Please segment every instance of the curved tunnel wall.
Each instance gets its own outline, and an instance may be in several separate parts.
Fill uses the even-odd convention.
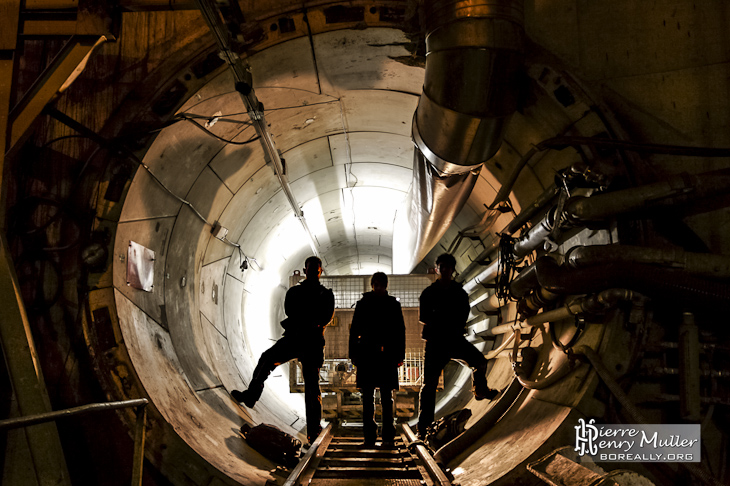
[[[268,463],[246,448],[231,425],[246,420],[263,420],[276,423],[295,418],[296,410],[289,407],[281,408],[275,394],[267,398],[264,408],[257,417],[232,405],[225,392],[218,384],[243,384],[257,355],[249,346],[264,350],[267,346],[266,337],[262,336],[258,344],[248,334],[257,318],[246,316],[248,307],[243,299],[262,301],[244,290],[248,276],[237,275],[235,251],[208,236],[202,223],[197,221],[187,208],[169,200],[158,207],[145,205],[123,216],[119,231],[135,237],[149,236],[147,241],[138,241],[155,250],[160,257],[157,263],[167,262],[162,271],[157,267],[156,282],[165,282],[165,300],[161,301],[158,294],[132,302],[124,294],[125,282],[117,282],[117,302],[130,352],[143,359],[151,359],[150,366],[140,366],[139,375],[150,384],[149,393],[165,395],[153,400],[181,436],[206,459],[238,480],[260,482],[267,476]],[[514,118],[505,137],[506,144],[482,173],[472,196],[438,246],[425,260],[432,261],[434,255],[455,240],[459,231],[477,222],[484,204],[490,202],[509,169],[531,145],[572,127],[578,134],[593,135],[606,129],[588,99],[566,105],[562,92],[575,93],[564,72],[539,64],[533,59],[527,63],[533,70],[530,74],[532,99]],[[190,160],[192,174],[182,173],[188,180],[175,187],[192,202],[199,197],[199,207],[208,218],[223,216],[236,197],[231,187],[240,183],[239,188],[246,196],[229,216],[233,221],[250,206],[244,201],[255,201],[260,208],[269,203],[273,214],[286,211],[282,201],[263,202],[264,189],[274,190],[264,165],[246,165],[239,172],[234,148],[188,145],[187,136],[177,137],[171,129],[170,146],[180,145],[183,149],[179,158],[184,162],[188,156],[200,150],[216,161],[217,168],[207,167],[198,160]],[[366,91],[381,91],[388,77],[369,76],[377,88],[358,89],[364,93],[337,93],[344,111],[330,110],[327,125],[315,142],[298,145],[290,140],[285,153],[296,154],[299,149],[309,164],[314,158],[314,143],[322,143],[325,134],[330,146],[335,148],[343,114],[350,134],[349,140],[352,157],[357,157],[357,151],[351,150],[358,142],[372,151],[374,129],[356,136],[357,125],[349,119],[349,112],[373,104]],[[520,203],[527,204],[551,182],[556,168],[562,169],[574,161],[574,151],[544,153],[521,174],[512,199],[515,210],[519,210]],[[496,439],[494,435],[484,438],[478,451],[458,461],[464,468],[462,479],[466,484],[481,484],[485,478],[494,479],[510,471],[511,464],[505,464],[498,469],[486,470],[484,464],[497,462],[496,454],[508,455],[510,439],[509,424],[505,424],[503,430],[494,432],[505,446],[490,452],[487,442]],[[328,104],[323,104],[320,112],[304,112],[302,119],[286,121],[279,134],[283,142],[293,134],[307,130],[325,117]],[[242,224],[231,225],[231,239],[252,246],[245,248],[246,253],[257,258],[259,250],[270,248],[267,241],[256,233],[248,233]],[[280,277],[278,285],[274,278],[264,282],[272,286],[270,313],[263,327],[270,329],[268,335],[275,338],[284,283]],[[530,414],[516,416],[534,417],[537,410],[542,416],[539,420],[558,423],[568,414],[573,403],[568,403],[547,413],[544,405],[534,405],[538,400],[532,400],[533,405],[515,407],[514,413],[531,409]],[[271,239],[282,240],[277,234],[276,219],[266,211],[257,216],[245,213],[243,220],[266,229],[272,228]],[[298,253],[294,250],[280,265],[278,275],[282,276],[299,267],[308,250],[304,248]],[[570,58],[570,51],[560,38],[546,38],[540,26],[531,30],[537,39]],[[465,241],[457,248],[460,269],[480,252],[480,245]],[[247,348],[233,357],[238,360],[236,369],[226,367],[225,346],[235,340],[246,343]],[[333,255],[343,255],[342,265],[337,265],[332,273],[352,271],[352,250],[332,244]],[[319,205],[342,219],[347,213],[333,204],[328,206],[315,199],[303,197],[304,205],[311,201],[313,209]],[[238,136],[243,141],[248,138],[245,131],[239,134],[228,125],[216,124],[213,129],[227,138]],[[222,315],[212,303],[215,284],[222,289],[225,306]],[[379,127],[383,124],[382,109],[378,114],[364,117],[362,126]],[[414,96],[418,89],[411,87],[405,93],[393,94],[382,106],[391,106],[395,100]],[[498,387],[510,376],[496,368],[490,376],[490,381]],[[408,153],[407,144],[398,144],[398,140],[407,139],[407,133],[396,132],[398,138],[392,138],[397,153]],[[600,78],[602,68],[586,60],[587,75]],[[275,80],[272,86],[258,86],[257,91],[263,101],[266,90],[281,90],[286,84],[277,86]],[[356,180],[346,181],[351,175],[345,163],[338,177],[346,187]],[[200,100],[190,100],[189,108],[199,107],[209,97],[203,89]],[[239,312],[243,319],[240,326],[226,318],[229,305],[232,316]],[[149,184],[138,192],[146,197],[160,189]],[[312,189],[312,182],[304,179],[302,183],[302,195]],[[177,171],[169,168],[169,182],[177,184]],[[183,268],[201,267],[200,275],[183,272]],[[340,225],[341,235],[349,241],[354,235]],[[322,187],[338,188],[338,182],[321,181]],[[189,328],[177,335],[175,329],[185,325],[188,316],[190,320]],[[388,265],[387,257],[380,261],[381,254],[373,250],[378,257],[377,265]],[[353,82],[361,80],[356,76],[343,75],[341,79]],[[626,84],[630,93],[632,85],[626,81],[614,81],[614,87]],[[125,247],[122,243],[115,255],[115,266]],[[324,100],[318,90],[311,94],[311,100]],[[483,318],[478,325],[484,328],[492,324],[489,319]],[[534,20],[535,8],[528,10],[528,23]],[[342,134],[340,149],[347,151],[347,141]],[[484,404],[473,404],[478,416],[483,410]],[[495,227],[502,228],[510,216],[505,216]],[[542,61],[555,65],[560,63],[547,56]],[[515,463],[531,451],[522,451],[522,456],[512,456]],[[293,67],[301,61],[301,57],[289,61]],[[262,184],[244,188],[246,183],[251,181]],[[193,353],[202,344],[206,353]],[[381,239],[375,247],[387,246],[387,237],[384,243]],[[201,239],[197,242],[189,236],[199,234]],[[298,169],[294,163],[289,164],[292,173]],[[238,177],[238,183],[229,182],[229,177]],[[316,210],[307,212],[307,218],[316,215]],[[181,286],[182,276],[186,276],[186,287]],[[140,184],[145,176],[141,171],[138,175]],[[224,75],[218,81],[225,86]],[[250,148],[253,153],[257,150],[254,143]],[[198,181],[210,181],[197,187]],[[247,464],[241,464],[240,457],[244,457]],[[196,132],[193,138],[205,136]],[[160,375],[166,369],[171,375]],[[330,157],[334,166],[337,157]],[[359,188],[355,182],[352,193]],[[386,156],[392,151],[381,150]],[[362,239],[364,249],[368,240]],[[159,167],[164,174],[164,163]],[[188,300],[188,305],[177,300]],[[264,56],[274,52],[263,51]],[[186,127],[195,133],[195,127]],[[240,307],[236,299],[241,296]],[[250,155],[255,161],[261,158]],[[165,325],[171,330],[168,336]]]
[[[304,429],[302,398],[288,393],[286,373],[270,378],[260,404],[251,410],[238,407],[228,396],[229,390],[245,388],[258,356],[279,336],[287,274],[300,267],[311,250],[256,142],[236,146],[214,139],[186,120],[162,130],[143,160],[170,191],[185,198],[204,216],[206,223],[140,169],[128,193],[117,230],[114,269],[117,307],[125,342],[140,377],[157,408],[194,450],[214,466],[240,481],[263,481],[271,466],[241,441],[236,429],[244,422],[273,424],[295,435]],[[402,34],[394,30],[372,29],[365,31],[345,31],[314,36],[316,44],[333,51],[330,62],[319,64],[320,86],[327,86],[331,93],[319,94],[311,68],[302,65],[302,54],[310,48],[302,39],[271,48],[250,59],[258,96],[265,103],[273,135],[286,161],[292,187],[322,248],[326,269],[332,273],[366,273],[391,269],[392,214],[407,192],[412,149],[407,133],[417,100],[416,88],[423,71],[389,59]],[[495,168],[519,156],[520,147],[550,136],[581,119],[583,135],[591,135],[603,125],[579,110],[590,111],[588,99],[567,110],[557,105],[547,89],[534,85],[535,98],[506,135],[506,148],[494,158]],[[237,94],[231,92],[229,74],[224,71],[183,105],[179,112],[207,116],[211,131],[221,138],[243,143],[253,136]],[[124,256],[130,239],[155,251],[155,290],[150,294],[126,286]],[[476,224],[480,206],[495,195],[500,185],[490,171],[483,171],[470,202],[444,239],[453,240],[459,228]],[[528,172],[519,189],[529,199],[553,178],[550,167],[564,168],[574,156],[569,152],[542,159],[543,181]],[[255,262],[243,273],[238,249],[211,236],[209,229],[214,220],[229,229],[228,238]],[[494,387],[505,388],[512,374],[507,359],[498,359],[489,378]],[[468,385],[468,370],[462,370],[454,388],[443,396],[438,407],[448,409],[450,402],[464,400],[461,387]],[[491,323],[477,315],[474,331],[485,330]],[[476,419],[488,410],[488,405],[472,403]],[[460,259],[479,250],[472,244],[460,249]],[[490,476],[478,468],[473,468],[474,478]],[[496,222],[504,227],[511,217],[508,213]],[[562,421],[556,417],[543,439]],[[363,49],[366,63],[356,62]],[[515,198],[512,207],[519,212],[519,200]],[[550,68],[535,66],[534,73]],[[348,52],[356,58],[347,63]],[[356,74],[367,69],[368,77]],[[528,456],[515,455],[518,462]]]
[[[229,145],[209,137],[190,122],[180,122],[162,131],[143,160],[170,191],[188,200],[209,223],[217,221],[230,230],[228,236],[252,261],[249,270],[241,272],[239,250],[210,236],[209,226],[140,169],[129,190],[116,235],[115,282],[117,307],[125,342],[143,384],[165,418],[204,459],[243,483],[264,481],[271,466],[242,442],[237,430],[243,422],[270,423],[296,435],[304,428],[302,398],[288,393],[288,380],[271,376],[259,406],[244,411],[228,397],[228,390],[245,388],[258,356],[280,335],[283,297],[290,275],[310,253],[309,246],[256,142],[243,145]],[[409,123],[417,98],[419,68],[408,67],[387,57],[406,54],[399,31],[374,29],[318,35],[314,40],[324,54],[318,64],[319,78],[315,78],[309,43],[304,38],[270,49],[250,59],[255,78],[258,97],[265,103],[275,140],[287,163],[288,177],[320,244],[328,274],[390,270],[390,239],[393,211],[405,193],[410,175]],[[244,124],[247,118],[227,72],[223,72],[180,108],[180,112],[222,117],[210,129],[221,138],[237,141],[249,140],[252,130]],[[127,286],[124,256],[130,239],[155,251],[155,288],[150,294]]]
[[[690,144],[720,147],[729,145],[727,100],[728,58],[725,32],[729,7],[721,2],[663,1],[639,4],[628,0],[604,4],[556,0],[551,2],[525,2],[526,29],[528,36],[528,65],[569,66],[608,102],[635,141]],[[224,392],[216,399],[217,389],[200,390],[196,395],[165,327],[179,325],[162,319],[162,311],[154,298],[134,306],[120,292],[119,303],[130,312],[120,315],[124,325],[143,322],[146,327],[125,336],[131,351],[149,361],[149,367],[138,370],[150,384],[181,394],[156,398],[179,435],[200,451],[213,447],[207,458],[218,448],[224,451],[218,464],[237,479],[255,483],[263,481],[271,465],[243,447],[233,427],[216,426],[205,430],[208,419],[231,425],[245,419],[244,412],[228,406]],[[124,13],[125,27],[118,44],[106,44],[99,49],[105,55],[93,57],[86,72],[55,105],[92,128],[112,137],[119,132],[102,125],[116,109],[141,108],[143,97],[118,105],[131,84],[140,82],[154,66],[205,30],[195,12]],[[465,208],[419,270],[432,261],[436,252],[453,244],[459,231],[472,225],[512,166],[531,145],[576,123],[586,135],[603,129],[593,121],[580,119],[585,106],[563,106],[565,73],[558,68],[532,73],[533,91],[538,93],[513,120],[506,144],[482,176]],[[515,186],[513,203],[529,204],[537,193],[549,183],[555,168],[563,168],[572,161],[563,153],[548,152],[528,165]],[[727,164],[719,159],[652,156],[649,161],[631,163],[632,174],[644,180],[684,171],[697,172]],[[730,254],[726,212],[691,218],[688,223],[715,252]],[[479,450],[459,461],[463,466],[463,478],[471,484],[482,484],[490,446],[484,442]],[[179,210],[174,206],[172,212],[157,218],[160,225],[149,225],[149,244],[162,257],[171,235],[169,221]],[[481,252],[481,244],[462,240],[457,249],[460,270]],[[36,133],[40,144],[69,132],[53,120]],[[68,139],[53,146],[65,146],[73,157],[89,147]],[[107,274],[89,279],[102,288],[93,294],[107,293]],[[202,382],[212,375],[209,370],[197,370],[192,374]],[[125,386],[119,386],[123,398],[138,398]],[[183,466],[168,455],[167,471]],[[121,337],[115,336],[118,346],[110,353],[124,354]],[[158,89],[162,84],[151,82],[141,88],[147,91]],[[120,226],[148,218],[145,207],[137,220],[127,220]],[[232,457],[246,457],[247,464],[229,462]],[[117,217],[100,210],[99,218],[111,220]],[[481,317],[476,325],[486,327],[492,319]],[[184,292],[198,293],[206,283]],[[122,249],[113,255],[115,263],[124,253]],[[184,309],[175,315],[193,314],[192,309]],[[294,67],[304,56],[289,61]],[[495,370],[489,381],[500,379]],[[480,239],[488,245],[491,234]],[[606,355],[613,356],[622,343]],[[157,449],[148,453],[164,457]],[[135,238],[141,235],[128,225]],[[275,314],[269,320],[275,329]],[[370,78],[382,82],[378,74]],[[343,263],[343,273],[351,263]],[[279,313],[274,304],[272,314]]]

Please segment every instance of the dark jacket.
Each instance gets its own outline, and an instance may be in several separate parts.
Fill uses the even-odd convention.
[[[379,387],[383,389],[398,389],[398,364],[403,362],[405,351],[405,326],[400,303],[392,295],[378,295],[373,292],[367,292],[357,304],[350,329],[349,346],[349,352],[350,358],[357,368],[357,388],[372,387]]]
[[[470,309],[468,294],[463,290],[462,286],[454,281],[450,281],[446,286],[442,281],[437,280],[423,291],[420,297],[420,305],[419,320],[424,326],[421,337],[427,341],[437,342],[441,340],[450,340],[463,337],[464,332]]]
[[[305,279],[287,291],[284,305],[287,318],[281,324],[285,331],[284,337],[300,339],[307,344],[320,344],[324,347],[324,329],[332,319],[334,312],[334,295],[332,291],[320,284],[318,280]]]

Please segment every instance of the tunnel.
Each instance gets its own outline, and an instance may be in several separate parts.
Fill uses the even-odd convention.
[[[658,1],[650,5],[626,1],[605,5],[571,0],[508,2],[254,2],[218,3],[219,20],[227,32],[225,51],[195,3],[126,0],[113,4],[64,4],[22,5],[4,23],[13,24],[9,78],[3,193],[5,280],[3,330],[5,414],[8,418],[103,401],[148,398],[144,485],[282,484],[288,472],[250,447],[240,433],[241,425],[270,424],[305,441],[306,424],[302,394],[290,392],[296,368],[277,367],[256,407],[243,407],[229,393],[248,386],[257,359],[283,333],[284,295],[312,253],[323,259],[323,283],[335,290],[353,281],[368,291],[367,277],[377,271],[427,284],[437,256],[448,251],[457,258],[457,278],[471,298],[468,338],[489,359],[488,382],[503,393],[495,400],[475,401],[471,392],[471,369],[455,363],[446,371],[436,414],[471,409],[466,435],[434,453],[461,486],[545,484],[528,469],[565,446],[575,447],[577,420],[595,418],[604,423],[702,424],[701,464],[580,463],[598,474],[612,474],[617,484],[723,484],[727,482],[727,332],[722,320],[728,309],[728,76],[727,6],[721,2]],[[33,437],[19,430],[6,434],[3,479],[8,484],[128,484],[136,413],[125,409],[56,423],[47,432],[58,441],[63,473],[40,467]],[[482,45],[459,45],[440,62],[434,34],[442,6],[484,5],[493,24],[481,28],[496,46],[474,73],[460,64],[463,49],[491,52]],[[465,98],[455,103],[476,119],[500,120],[474,135],[475,145],[492,144],[476,162],[447,158],[472,142],[453,139],[449,108],[433,123],[436,101],[425,96],[430,76],[442,76],[443,91]],[[35,361],[36,385],[23,384],[18,365]],[[450,145],[440,154],[430,142],[442,134]],[[27,335],[30,360],[15,350]],[[66,82],[50,90],[59,71]],[[454,33],[469,30],[461,17]],[[515,18],[525,38],[514,37]],[[244,83],[233,65],[241,60]],[[490,100],[478,114],[479,97]]]

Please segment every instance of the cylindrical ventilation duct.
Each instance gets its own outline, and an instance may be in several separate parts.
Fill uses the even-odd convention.
[[[409,273],[441,238],[463,206],[476,182],[481,166],[499,150],[508,119],[516,109],[519,92],[517,76],[522,65],[524,36],[522,0],[436,0],[425,2],[427,56],[424,89],[413,119],[412,133],[415,146],[413,182],[404,209],[399,212],[394,235],[394,273]]]

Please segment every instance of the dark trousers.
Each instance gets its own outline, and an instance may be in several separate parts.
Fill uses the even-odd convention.
[[[254,371],[252,380],[249,386],[249,390],[254,391],[259,397],[263,390],[265,381],[269,375],[276,367],[293,359],[298,359],[302,366],[302,372],[305,384],[305,401],[307,428],[307,435],[311,442],[318,436],[321,429],[320,423],[321,419],[321,396],[319,384],[319,371],[323,363],[323,348],[319,343],[309,344],[305,340],[284,336],[276,342],[273,346],[263,353]]]
[[[424,365],[424,379],[420,394],[420,411],[418,425],[419,434],[425,435],[427,429],[434,420],[436,391],[441,373],[448,362],[453,359],[466,362],[468,366],[475,369],[474,378],[475,383],[486,385],[486,376],[487,360],[480,351],[463,337],[453,339],[433,341],[427,341],[425,350]]]
[[[377,425],[375,421],[374,387],[361,387],[363,406],[363,428],[364,438],[366,442],[374,442],[377,437]],[[393,405],[392,390],[381,388],[382,426],[382,440],[391,441],[395,439],[395,430],[393,412]]]

